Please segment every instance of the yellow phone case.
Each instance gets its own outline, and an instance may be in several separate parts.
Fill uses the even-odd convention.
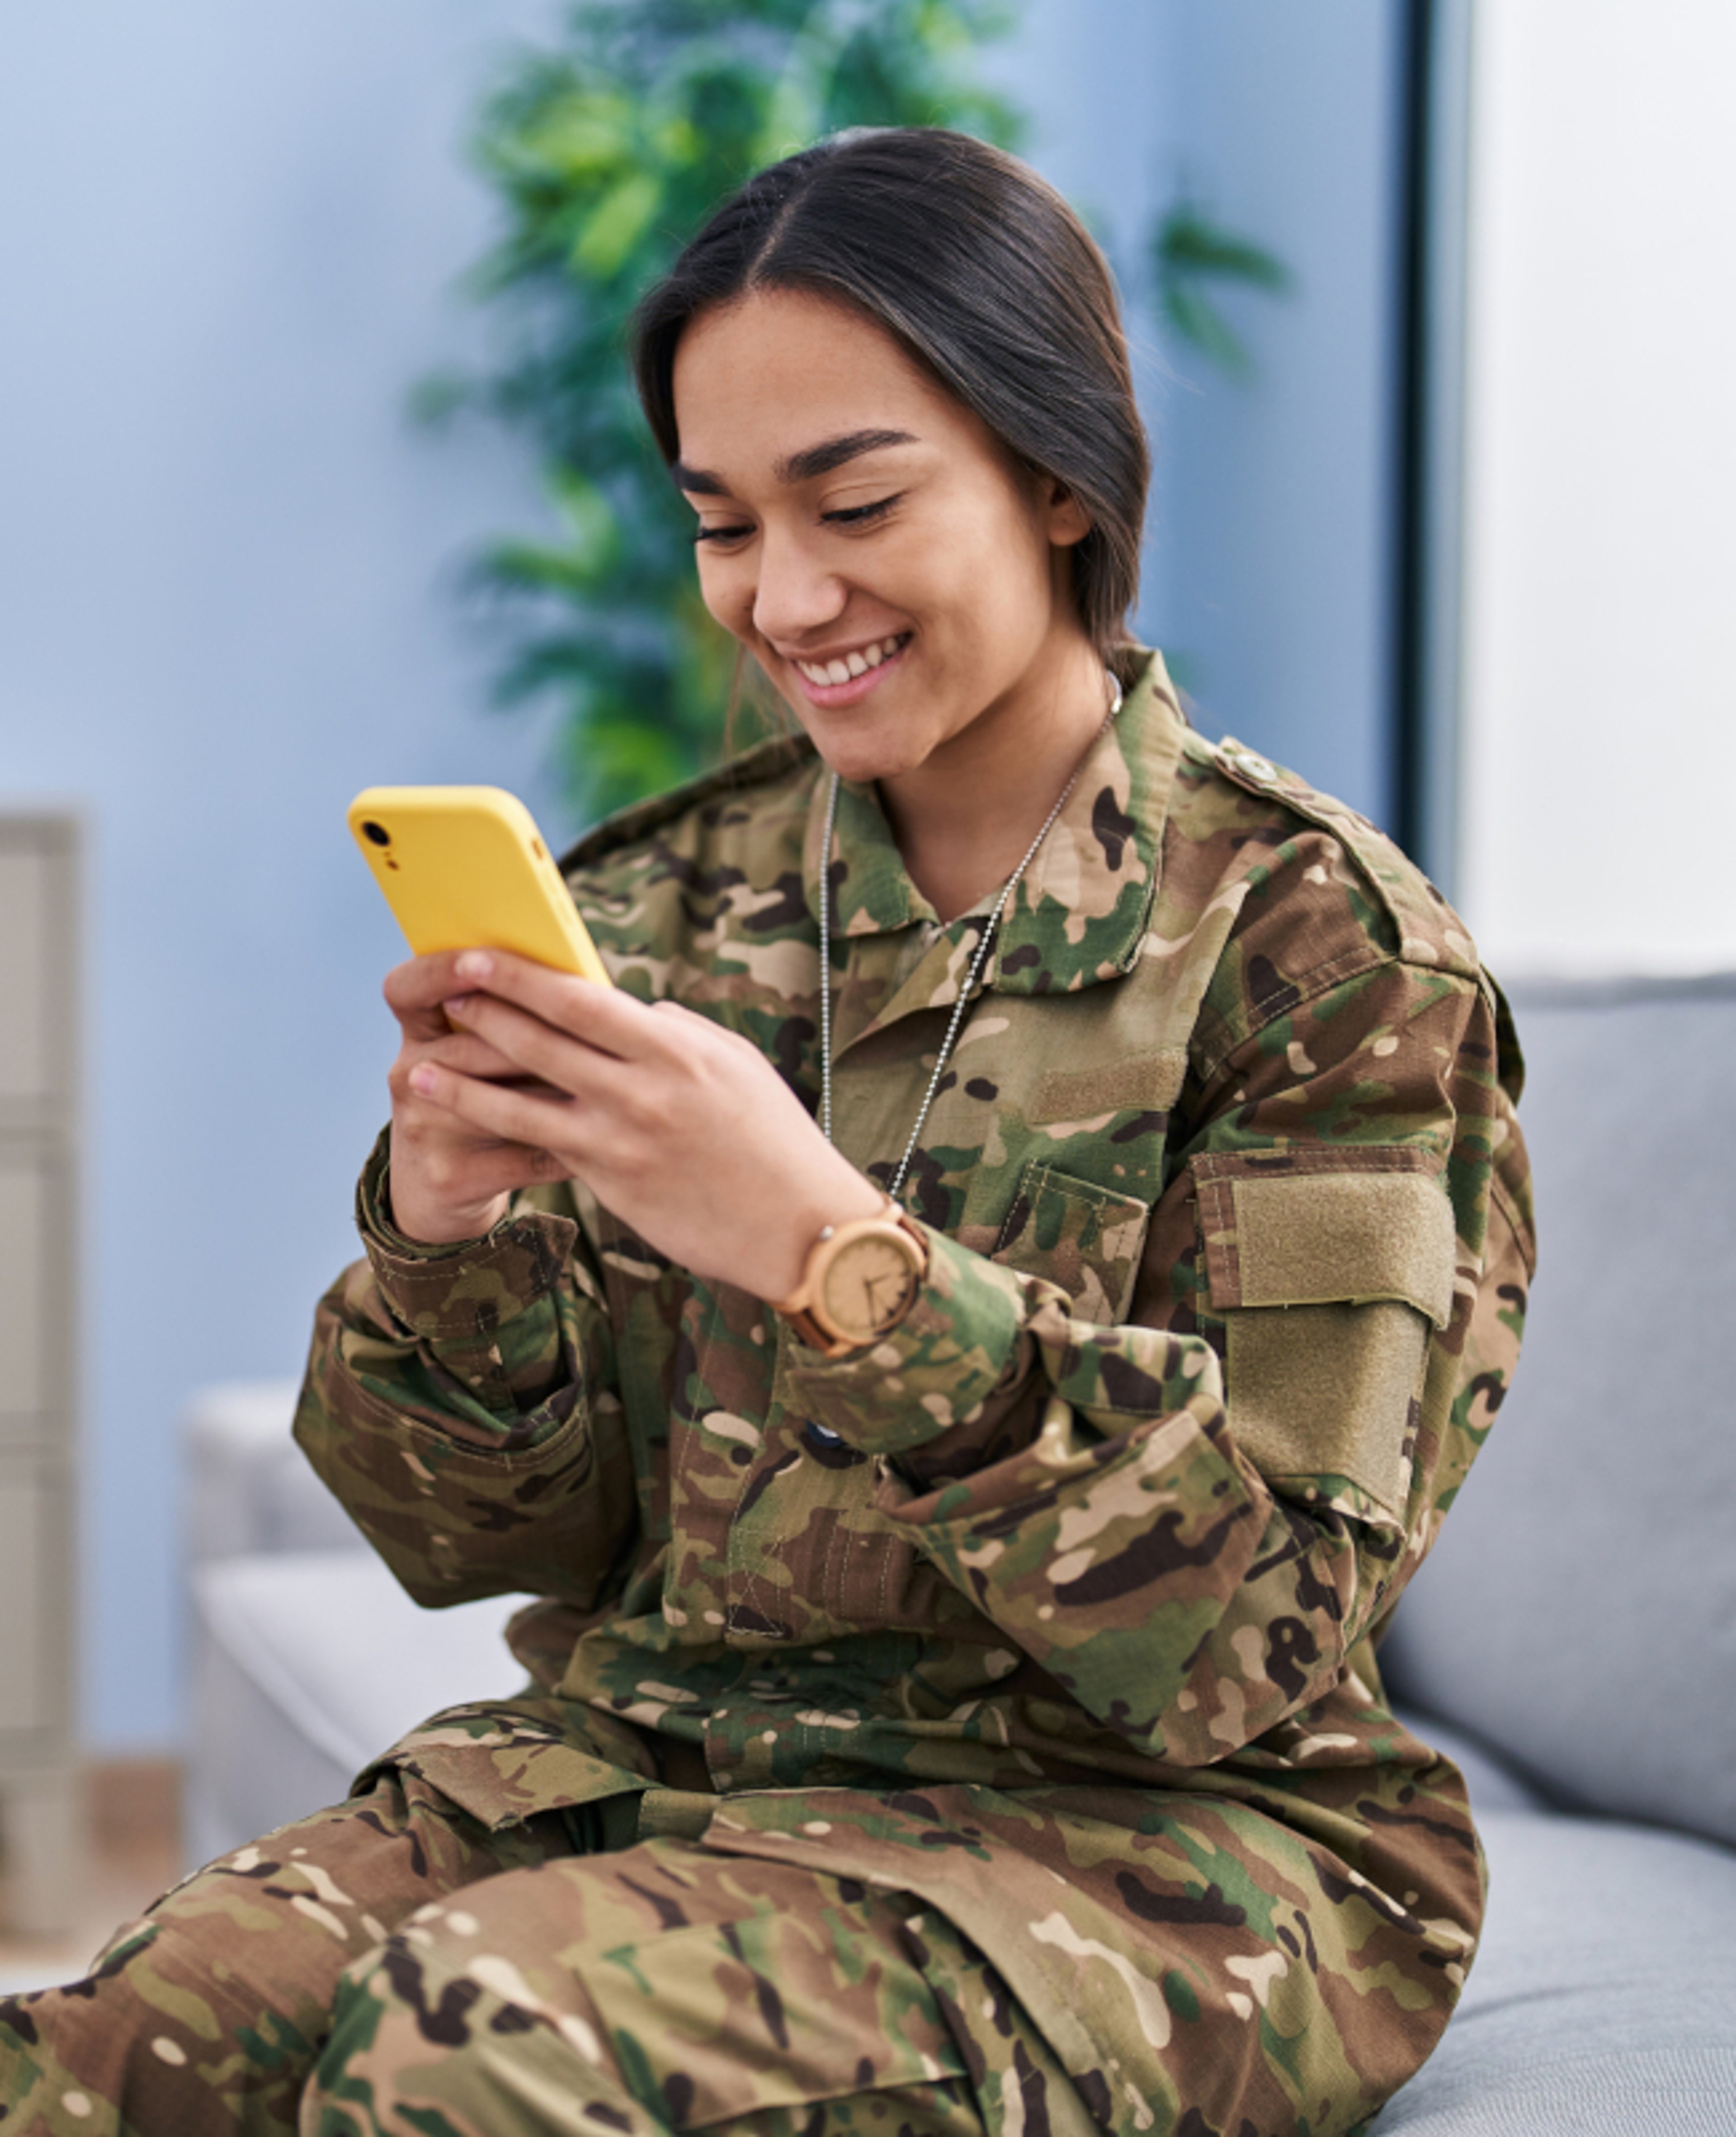
[[[610,978],[527,807],[510,792],[489,786],[370,787],[357,796],[347,813],[352,832],[414,952],[420,954],[471,947],[497,947],[607,985]]]

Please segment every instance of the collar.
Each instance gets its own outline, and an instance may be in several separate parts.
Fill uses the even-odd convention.
[[[1139,649],[1126,700],[1116,720],[1092,746],[1064,806],[1009,903],[984,983],[1001,992],[1031,994],[1075,991],[1122,975],[1135,961],[1158,880],[1161,835],[1186,723],[1160,654]],[[937,918],[905,869],[872,786],[841,786],[832,864],[834,933],[850,938],[887,934]],[[804,878],[810,908],[818,918],[818,883],[829,779],[822,766],[810,806],[804,854]],[[998,884],[971,913],[960,916],[944,932],[949,949],[992,904]],[[948,956],[952,984],[930,1000],[955,998],[965,961]]]

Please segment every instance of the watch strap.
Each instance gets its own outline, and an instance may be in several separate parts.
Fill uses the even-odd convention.
[[[806,1346],[829,1357],[840,1357],[859,1346],[843,1338],[834,1338],[827,1333],[810,1312],[803,1308],[792,1308],[785,1305],[775,1308],[787,1321]]]

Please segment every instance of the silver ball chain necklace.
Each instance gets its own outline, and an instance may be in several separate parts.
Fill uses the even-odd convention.
[[[1089,755],[1112,724],[1123,703],[1122,687],[1111,672],[1105,670],[1110,689],[1110,704],[1101,727],[1075,767],[1024,855],[1004,884],[981,932],[909,1137],[888,1191],[895,1200],[901,1193],[917,1146],[1009,901],[1069,798]],[[819,890],[820,953],[820,1045],[822,1083],[819,1122],[828,1142],[832,1142],[833,993],[830,971],[831,914],[830,876],[840,776],[834,770],[829,781]]]

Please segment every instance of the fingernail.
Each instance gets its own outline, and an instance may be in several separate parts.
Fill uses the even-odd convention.
[[[467,1010],[473,997],[468,995],[459,995],[447,998],[441,1005],[449,1015],[455,1012],[461,1013]]]
[[[437,1080],[435,1070],[429,1064],[420,1064],[411,1070],[408,1080],[412,1089],[423,1095],[430,1095],[434,1089]]]
[[[469,979],[484,979],[490,976],[494,969],[494,960],[488,952],[479,950],[470,950],[462,953],[456,961],[455,970],[459,976]]]

